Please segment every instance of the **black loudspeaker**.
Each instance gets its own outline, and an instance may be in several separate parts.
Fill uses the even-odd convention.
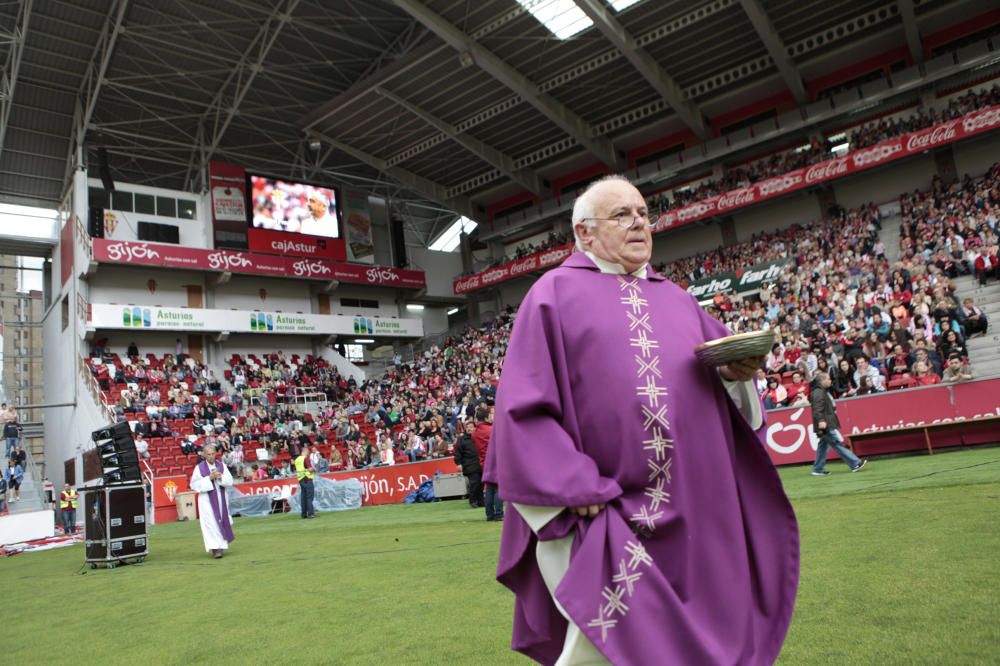
[[[89,235],[93,238],[104,238],[104,208],[96,207],[91,207],[89,211],[88,226],[87,226]]]
[[[390,235],[394,266],[398,268],[404,268],[408,265],[408,261],[405,243],[405,235],[403,221],[393,217],[390,221]]]
[[[109,567],[128,558],[144,559],[148,551],[146,525],[146,506],[145,491],[142,485],[131,484],[112,487],[85,488],[81,490],[83,511],[86,560],[92,567],[99,563],[106,563]]]
[[[139,461],[132,434],[127,422],[122,422],[94,431],[92,437],[101,460],[101,472],[103,483],[109,485],[135,483],[141,483],[142,477],[139,465]]]

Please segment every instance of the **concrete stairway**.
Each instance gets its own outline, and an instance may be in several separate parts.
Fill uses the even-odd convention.
[[[897,215],[887,216],[881,220],[882,227],[879,236],[886,249],[886,257],[890,264],[894,264],[898,259],[900,253],[899,246],[899,241],[900,237],[899,228],[901,217]]]
[[[30,453],[27,459],[27,467],[24,471],[24,475],[20,490],[20,500],[16,502],[8,502],[8,509],[11,514],[26,513],[38,511],[45,509],[42,502],[41,480]]]
[[[988,318],[989,327],[986,336],[976,335],[966,341],[971,363],[977,378],[1000,376],[1000,283],[992,280],[988,282],[986,287],[981,287],[970,275],[956,280],[956,297],[960,303],[967,297],[973,298],[975,306],[981,309]]]

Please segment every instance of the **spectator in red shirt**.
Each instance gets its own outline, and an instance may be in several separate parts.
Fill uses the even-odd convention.
[[[793,405],[800,396],[804,396],[808,401],[809,387],[808,383],[803,380],[803,375],[799,372],[795,372],[792,377],[792,383],[787,386],[787,404]]]
[[[929,370],[926,364],[921,361],[919,361],[914,364],[914,380],[918,386],[928,386],[938,384],[941,382],[940,377],[934,372]]]
[[[475,417],[475,424],[472,434],[472,438],[478,454],[481,468],[485,468],[485,461],[492,429],[491,409],[485,405],[481,405],[476,408]],[[502,521],[504,516],[504,510],[498,487],[494,484],[484,484],[484,498],[486,517],[486,521]]]

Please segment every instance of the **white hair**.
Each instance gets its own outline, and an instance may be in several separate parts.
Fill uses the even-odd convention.
[[[326,208],[329,208],[329,201],[327,197],[321,192],[317,190],[311,190],[307,196],[307,200],[315,198],[324,204]]]
[[[584,247],[576,228],[576,224],[582,224],[587,228],[593,228],[596,224],[596,220],[595,197],[594,191],[598,185],[608,182],[622,182],[632,184],[626,177],[620,174],[610,174],[591,182],[576,199],[573,207],[571,221],[577,250],[584,251]]]

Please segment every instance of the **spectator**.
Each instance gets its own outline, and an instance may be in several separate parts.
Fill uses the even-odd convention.
[[[5,472],[5,478],[8,494],[8,502],[17,502],[20,498],[20,488],[24,474],[22,466],[17,464],[13,458],[8,460],[8,466]]]
[[[804,379],[801,372],[797,371],[793,373],[791,382],[787,387],[787,404],[791,405],[795,405],[801,400],[809,401],[809,385]]]
[[[975,333],[980,333],[985,336],[988,329],[988,321],[986,316],[979,308],[974,305],[974,300],[970,297],[966,297],[963,301],[963,315],[965,322],[965,329],[968,337],[972,337]]]
[[[492,427],[492,421],[490,417],[490,409],[484,405],[480,405],[475,411],[475,423],[472,436],[479,458],[480,468],[484,468]],[[499,490],[495,484],[489,483],[484,487],[484,502],[487,521],[502,521],[504,516],[503,504],[499,494]]]
[[[60,502],[61,516],[64,534],[76,534],[76,513],[78,498],[78,493],[69,483],[65,483],[62,491],[60,495]]]
[[[855,383],[859,388],[859,394],[863,385],[861,381],[863,377],[867,377],[875,391],[880,392],[885,390],[884,382],[884,378],[878,370],[870,364],[868,359],[863,356],[856,361],[856,370],[854,374],[854,379]]]
[[[406,452],[410,462],[416,462],[417,460],[426,456],[427,450],[424,441],[416,432],[408,436],[409,443]]]
[[[471,435],[467,430],[464,422],[460,421],[458,425],[458,435],[454,452],[454,459],[460,470],[466,478],[469,504],[473,508],[479,508],[484,506],[484,502],[482,482],[482,469],[478,451]]]
[[[150,454],[148,450],[149,445],[148,442],[144,437],[142,433],[137,432],[134,441],[135,448],[140,457],[146,459],[150,458]]]
[[[3,423],[3,436],[5,440],[6,448],[6,453],[5,457],[10,457],[15,448],[19,444],[20,438],[20,429],[16,421],[16,414],[12,408],[5,413],[5,419]]]
[[[941,382],[941,378],[935,373],[928,370],[927,364],[921,361],[918,361],[913,368],[914,373],[913,378],[917,386],[928,386],[937,384]]]
[[[139,356],[139,352],[136,344],[133,340],[129,345],[126,352],[128,357],[134,359]]]
[[[767,389],[763,396],[764,405],[768,409],[772,409],[784,406],[788,403],[788,393],[784,386],[774,377],[769,377],[767,383]]]
[[[972,368],[968,365],[964,365],[961,356],[954,354],[948,358],[948,366],[945,370],[941,380],[945,383],[952,383],[962,381],[968,381],[973,379],[974,375]]]
[[[837,416],[835,402],[829,391],[831,384],[831,377],[825,373],[819,373],[813,381],[809,400],[812,413],[814,431],[820,438],[813,467],[811,472],[812,476],[824,476],[830,474],[825,468],[828,449],[832,447],[848,465],[852,472],[861,471],[868,461],[859,458],[844,445],[844,440],[839,431],[841,425]],[[865,375],[864,380],[870,379]]]

